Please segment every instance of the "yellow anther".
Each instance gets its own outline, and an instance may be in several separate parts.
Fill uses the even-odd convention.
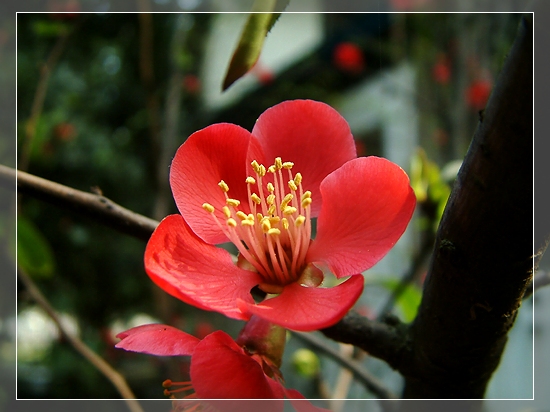
[[[310,198],[306,198],[302,200],[302,207],[305,208],[309,206],[312,202],[312,199]]]
[[[272,165],[266,170],[271,173],[275,173],[276,169],[277,170],[275,165]]]
[[[277,228],[272,228],[268,230],[267,234],[270,235],[280,235],[281,233],[281,231]]]
[[[286,195],[281,203],[281,209],[284,209],[290,202],[293,198],[294,196],[290,193]]]
[[[271,194],[266,198],[267,204],[271,205],[274,204],[275,199],[275,195],[274,194]]]
[[[273,191],[274,193],[274,186],[270,181],[267,185],[267,190],[272,193]]]
[[[258,174],[260,177],[264,177],[266,173],[266,169],[264,165],[260,165],[259,167],[259,171]]]
[[[301,215],[300,215],[296,218],[295,222],[295,226],[298,227],[299,227],[304,224],[305,220],[306,220],[305,216]]]
[[[260,203],[261,205],[261,199],[256,193],[252,193],[251,198],[251,200],[255,203],[259,205]]]
[[[241,225],[246,226],[254,226],[255,223],[254,220],[250,220],[246,219],[241,221]]]
[[[274,165],[276,170],[278,170],[282,169],[283,165],[282,159],[280,157],[276,157],[275,160]]]
[[[289,226],[289,223],[287,218],[283,218],[281,221],[282,225],[284,229],[288,230]]]
[[[230,198],[226,199],[226,204],[233,207],[238,207],[240,205],[240,201],[236,199],[235,199]]]
[[[294,163],[292,162],[284,162],[282,165],[283,168],[287,169],[291,169],[294,165]]]
[[[226,222],[227,226],[232,227],[233,227],[233,228],[237,226],[237,222],[232,218],[230,218],[226,220]]]
[[[259,174],[260,166],[256,160],[253,160],[251,163],[251,165],[254,171],[258,174]]]
[[[264,219],[264,217],[261,213],[257,213],[256,217],[257,221],[261,221],[260,222]]]
[[[261,222],[261,226],[264,233],[267,233],[271,228],[271,224],[268,218],[264,218]]]
[[[248,213],[247,219],[250,220],[254,221],[254,215],[250,213],[249,215]]]
[[[218,183],[218,186],[223,190],[221,191],[228,192],[229,188],[227,184],[222,180]]]
[[[311,191],[308,191],[304,192],[302,196],[302,200],[306,199],[307,198],[311,198]]]
[[[222,210],[224,214],[227,217],[225,218],[229,218],[231,217],[231,213],[229,208],[227,206],[223,206]]]
[[[246,183],[249,184],[256,184],[256,180],[252,177],[250,176],[246,178]]]
[[[296,191],[298,188],[294,180],[290,180],[289,182],[288,180],[288,185],[291,190]]]
[[[210,213],[212,213],[216,210],[215,209],[211,204],[207,203],[203,203],[202,208],[206,211]]]
[[[276,206],[275,205],[271,205],[268,209],[268,214],[270,215],[274,215],[276,208]]]
[[[272,226],[272,227],[277,225],[281,220],[282,219],[278,216],[271,216],[273,217],[268,217],[269,221]]]
[[[300,185],[302,181],[302,177],[301,173],[298,172],[294,177],[294,181],[296,185]]]
[[[298,211],[297,210],[296,208],[291,206],[287,206],[283,211],[283,214],[288,216],[293,214]]]
[[[238,211],[236,214],[236,215],[241,221],[243,220],[247,220],[248,218],[247,214],[246,214],[243,212],[242,211]]]

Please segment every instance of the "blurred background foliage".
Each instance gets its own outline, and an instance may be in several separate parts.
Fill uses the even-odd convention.
[[[78,13],[83,7],[79,0],[52,1],[52,14],[18,14],[17,23],[18,168],[80,190],[98,192],[131,210],[158,219],[176,210],[166,183],[171,155],[189,134],[214,122],[227,121],[251,129],[256,118],[267,108],[287,99],[310,98],[333,104],[346,118],[350,93],[392,76],[392,70],[404,64],[414,73],[414,83],[398,83],[384,92],[394,96],[404,92],[416,111],[412,119],[389,118],[389,122],[411,123],[401,144],[415,148],[396,161],[408,171],[419,202],[418,209],[399,270],[406,270],[423,241],[430,244],[455,176],[499,70],[514,37],[520,15],[508,14],[316,14],[314,26],[294,24],[296,41],[309,26],[315,28],[315,41],[282,64],[264,53],[252,71],[222,95],[221,86],[229,60],[211,51],[224,39],[210,35],[228,25],[238,34],[245,17],[204,13],[142,14]],[[125,375],[138,398],[161,398],[163,379],[184,380],[188,372],[187,359],[165,359],[115,350],[115,334],[125,328],[153,321],[166,322],[201,337],[219,327],[235,335],[242,325],[216,314],[196,310],[158,291],[143,271],[144,243],[99,225],[84,216],[73,214],[23,195],[18,204],[18,262],[65,319],[68,328]],[[18,300],[18,398],[119,398],[113,386],[59,337],[55,327],[20,286]],[[312,399],[334,395],[340,369],[320,354],[301,350],[308,345],[290,337],[283,373],[288,383]],[[408,322],[414,318],[427,261],[420,259],[414,278],[393,306],[396,314]],[[387,155],[393,153],[381,127],[353,128],[359,155]],[[382,302],[398,287],[401,273],[378,269],[369,278],[376,295],[384,290]],[[368,360],[363,363],[377,376],[388,377],[388,386],[398,392],[400,381],[380,362]],[[406,11],[421,6],[422,2],[393,1],[384,3],[389,10]],[[360,384],[340,390],[341,397],[372,397]],[[367,316],[376,317],[380,309],[374,300],[359,307]],[[203,10],[208,2],[184,2],[188,10]],[[282,56],[291,45],[282,43],[273,49]],[[221,73],[210,87],[212,65]],[[354,107],[366,119],[370,107]],[[328,343],[346,353],[344,345]],[[209,95],[208,87],[220,89]]]

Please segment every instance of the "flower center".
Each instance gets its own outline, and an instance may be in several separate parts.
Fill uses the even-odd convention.
[[[225,225],[216,217],[214,207],[207,202],[201,206],[213,216],[219,226],[226,235],[238,248],[240,256],[246,260],[245,264],[239,259],[242,266],[252,266],[266,281],[258,286],[267,293],[280,293],[283,286],[299,279],[302,272],[305,268],[305,258],[311,237],[311,224],[310,207],[312,200],[310,191],[304,191],[302,187],[302,174],[292,174],[293,162],[283,162],[278,156],[273,164],[267,168],[254,160],[251,164],[255,176],[248,176],[245,181],[247,185],[249,213],[248,214],[239,209],[241,201],[229,197],[229,187],[223,180],[218,183],[226,198],[226,204],[222,209],[225,219]]]

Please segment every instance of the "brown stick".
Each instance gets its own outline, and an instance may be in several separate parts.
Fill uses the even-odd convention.
[[[14,188],[16,183],[20,193],[28,194],[48,202],[73,211],[79,212],[98,220],[102,223],[117,230],[147,241],[159,222],[126,209],[103,196],[78,190],[20,171],[0,165],[0,181],[6,186]]]
[[[80,339],[76,336],[68,332],[63,325],[57,313],[40,291],[29,276],[23,270],[19,269],[19,277],[24,284],[29,294],[32,298],[50,317],[54,322],[62,335],[74,348],[78,352],[85,358],[111,382],[125,400],[131,412],[144,412],[134,395],[123,376],[121,375],[104,360],[94,352]]]

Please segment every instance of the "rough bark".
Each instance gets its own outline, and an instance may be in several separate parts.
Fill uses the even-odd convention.
[[[533,64],[532,21],[522,19],[518,34],[485,110],[480,116],[480,121],[449,200],[439,229],[418,315],[410,329],[411,357],[401,371],[406,377],[405,398],[482,398],[488,381],[498,364],[505,346],[507,333],[513,324],[526,287],[532,278],[533,257],[533,173]]]

